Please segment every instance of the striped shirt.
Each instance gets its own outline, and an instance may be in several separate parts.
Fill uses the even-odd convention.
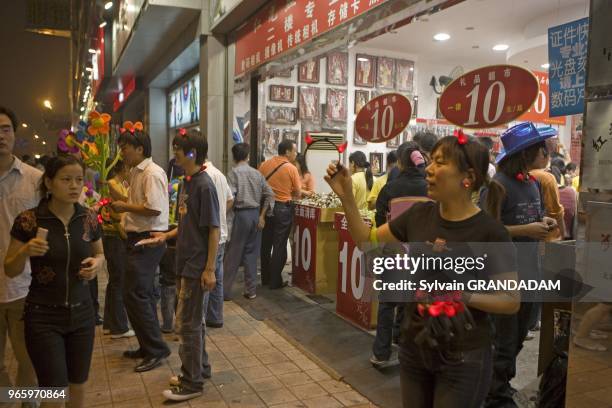
[[[246,162],[242,162],[230,170],[227,178],[234,197],[234,208],[238,209],[259,208],[264,197],[265,203],[268,207],[268,213],[273,208],[275,197],[273,191],[261,173],[255,169],[249,166]]]

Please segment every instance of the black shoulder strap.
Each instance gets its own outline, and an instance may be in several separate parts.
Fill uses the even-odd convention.
[[[267,182],[283,165],[284,165],[288,163],[289,162],[284,162],[279,165],[265,178]]]

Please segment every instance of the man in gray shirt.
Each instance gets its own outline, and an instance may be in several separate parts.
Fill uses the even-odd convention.
[[[17,376],[14,386],[19,387],[31,387],[36,386],[37,380],[25,346],[24,337],[24,325],[22,317],[25,300],[28,293],[31,279],[30,264],[27,260],[23,273],[14,278],[7,277],[4,270],[4,261],[10,240],[10,231],[14,221],[18,214],[36,206],[40,200],[39,186],[42,173],[38,170],[21,161],[12,154],[15,142],[15,133],[19,125],[15,114],[7,108],[0,106],[0,286],[0,387],[12,387],[7,370],[4,364],[7,337],[9,338],[18,364]],[[22,406],[30,406],[28,402]]]
[[[245,270],[245,288],[244,295],[248,300],[256,297],[255,291],[257,280],[257,256],[260,250],[261,242],[261,232],[265,225],[266,212],[273,210],[275,197],[273,191],[259,171],[249,166],[249,145],[245,143],[240,143],[232,146],[232,154],[236,166],[228,173],[228,182],[234,195],[234,217],[231,238],[227,246],[227,250],[224,262],[224,299],[230,299],[231,289],[236,277],[239,265],[243,265]]]

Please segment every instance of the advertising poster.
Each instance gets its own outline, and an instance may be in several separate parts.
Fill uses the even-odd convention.
[[[589,27],[588,26],[589,18],[585,18],[548,29],[548,37],[549,78],[550,110],[550,117],[563,116],[583,113],[584,107],[584,90],[586,77],[587,43]]]
[[[200,80],[199,75],[196,75],[169,93],[168,99],[170,116],[169,121],[170,128],[182,127],[199,122],[199,108],[200,86]]]
[[[581,186],[587,188],[612,189],[612,151],[612,100],[604,100],[602,101],[588,102],[586,109],[586,121],[583,134],[584,146],[583,159],[581,177]]]

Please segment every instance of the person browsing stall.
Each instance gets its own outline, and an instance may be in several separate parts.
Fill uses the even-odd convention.
[[[119,213],[126,213],[123,219],[123,225],[127,235],[127,253],[125,279],[123,293],[126,310],[139,344],[139,349],[125,351],[123,357],[142,360],[134,369],[137,372],[149,371],[161,365],[164,358],[170,356],[170,349],[162,337],[157,312],[157,303],[154,293],[154,275],[165,250],[165,246],[150,247],[143,245],[137,245],[141,240],[150,238],[152,232],[168,231],[169,207],[168,202],[168,183],[164,170],[151,159],[151,139],[144,131],[132,128],[121,133],[119,143],[123,160],[132,167],[129,183],[128,201],[113,201],[111,205],[113,210]]]
[[[381,190],[387,183],[389,175],[394,169],[398,167],[398,152],[392,151],[387,154],[386,161],[387,165],[385,174],[377,178],[374,182],[371,190],[367,198],[368,209],[373,210],[376,208],[376,201]]]
[[[25,326],[25,344],[37,374],[39,387],[69,387],[70,407],[85,407],[85,387],[88,377],[94,345],[95,327],[95,315],[88,283],[103,270],[105,261],[101,237],[102,233],[96,213],[78,204],[84,181],[84,164],[73,156],[63,155],[50,159],[46,166],[41,191],[44,197],[36,207],[25,211],[17,216],[11,230],[11,239],[4,265],[6,275],[12,278],[21,275],[29,258],[32,271],[32,279],[25,306],[23,318]],[[54,403],[44,402],[41,407],[53,407]]]
[[[349,165],[351,173],[352,185],[352,191],[359,209],[367,210],[367,197],[373,185],[374,180],[370,165],[367,161],[365,154],[360,151],[355,151],[349,155]]]
[[[471,197],[473,191],[477,191],[485,180],[488,164],[488,151],[477,142],[463,138],[449,136],[442,139],[433,147],[431,161],[426,170],[428,196],[437,202],[417,203],[397,218],[379,227],[371,227],[362,220],[352,189],[352,182],[349,171],[344,168],[338,169],[334,163],[329,166],[325,179],[341,200],[352,239],[365,250],[366,243],[375,246],[379,243],[409,242],[411,255],[422,251],[443,251],[447,243],[493,242],[509,244],[510,236],[502,224],[473,204]],[[458,407],[479,408],[488,391],[492,367],[492,333],[488,319],[490,313],[513,314],[519,309],[520,294],[510,291],[493,291],[489,292],[461,292],[457,304],[461,305],[461,316],[465,315],[466,305],[475,322],[466,333],[452,327],[441,332],[444,336],[433,342],[429,322],[418,310],[427,310],[428,303],[424,303],[414,293],[414,302],[406,303],[402,329],[402,337],[399,354],[401,398],[404,408],[437,407]],[[515,258],[511,247],[507,251],[496,251],[488,256],[486,273],[491,279],[516,280]],[[425,342],[417,342],[417,334],[425,333]],[[428,243],[435,243],[431,248]]]
[[[303,153],[298,153],[295,162],[297,168],[300,176],[302,193],[305,196],[311,196],[314,192],[315,186],[314,179],[308,168],[306,161],[306,157]]]
[[[262,174],[272,189],[275,195],[275,201],[272,213],[267,215],[262,234],[261,255],[262,284],[267,286],[271,289],[280,289],[288,284],[283,281],[282,273],[287,257],[287,243],[293,222],[294,206],[291,199],[299,199],[302,195],[301,182],[297,168],[292,164],[295,160],[297,153],[297,147],[295,142],[290,140],[282,140],[278,146],[278,154],[260,165],[259,170]]]

